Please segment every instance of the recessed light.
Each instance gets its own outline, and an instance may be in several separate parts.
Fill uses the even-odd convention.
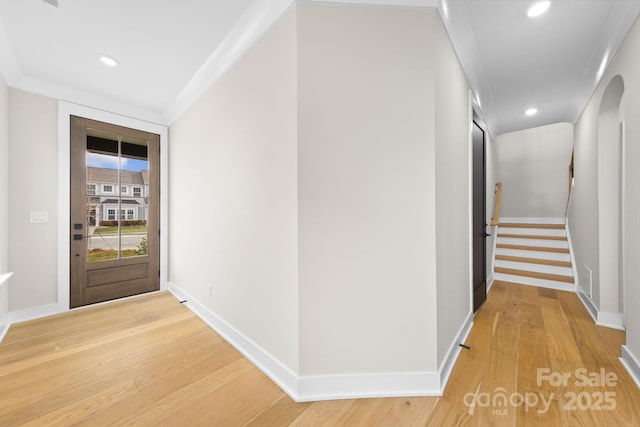
[[[535,17],[539,16],[543,14],[549,9],[551,2],[549,1],[540,1],[531,6],[526,14],[530,17]]]
[[[118,63],[114,58],[107,56],[104,55],[100,56],[100,61],[104,64],[109,66],[114,67],[118,65]]]
[[[538,110],[537,108],[530,108],[526,110],[525,113],[528,116],[533,116],[537,114]]]
[[[446,19],[447,18],[449,17],[449,13],[447,1],[446,0],[442,0],[441,4],[443,13]]]

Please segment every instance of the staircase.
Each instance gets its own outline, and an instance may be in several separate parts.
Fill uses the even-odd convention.
[[[564,224],[546,224],[512,223],[500,223],[496,231],[497,235],[494,270],[494,278],[498,280],[569,291],[575,290],[569,245]]]

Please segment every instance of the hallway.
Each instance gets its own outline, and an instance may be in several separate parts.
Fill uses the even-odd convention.
[[[463,402],[473,403],[474,399],[466,394],[476,392],[475,408],[469,407],[469,411],[473,412],[472,425],[563,425],[600,426],[604,425],[631,426],[640,424],[640,392],[618,359],[621,345],[625,343],[625,333],[617,330],[596,326],[575,293],[496,281],[489,292],[487,301],[475,316],[473,329],[466,343],[472,349],[461,353],[442,400],[458,406]],[[492,400],[501,393],[511,400],[505,407],[499,406],[500,399]],[[530,405],[521,404],[520,396],[529,399]],[[491,397],[491,402],[487,404],[486,396]],[[604,400],[608,392],[610,402]],[[511,402],[516,402],[516,409]]]
[[[70,187],[70,116],[76,116],[160,135],[160,289],[187,298],[212,325],[218,319],[237,334],[229,340],[298,400],[441,394],[473,317],[472,287],[497,280],[517,282],[495,268],[538,281],[561,276],[560,290],[577,289],[597,324],[626,329],[625,345],[620,350],[630,375],[640,379],[640,267],[640,195],[633,184],[640,181],[640,120],[640,0],[546,1],[546,14],[528,14],[537,1],[417,0],[350,1],[236,0],[172,2],[123,2],[113,5],[95,0],[80,2],[7,1],[0,6],[0,41],[7,51],[0,64],[0,275],[13,274],[0,287],[0,338],[14,324],[69,311],[71,266],[77,234],[69,200],[81,193]],[[489,209],[495,182],[504,183],[502,211],[494,220],[506,223],[552,218],[566,225],[571,259],[510,249],[493,263],[496,245],[547,247],[492,227],[486,228],[486,270],[472,286],[474,237],[470,227],[473,181],[471,134],[474,120],[485,126],[485,205]]]
[[[473,329],[454,369],[444,396],[346,400],[296,403],[230,345],[167,292],[129,299],[13,326],[0,347],[0,395],[8,396],[0,407],[0,425],[129,425],[286,426],[369,426],[378,425],[411,426],[430,425],[437,426],[536,425],[629,426],[640,424],[640,392],[617,359],[625,333],[595,326],[575,294],[496,281],[475,318]],[[610,384],[579,387],[584,377]],[[551,386],[559,380],[558,373],[570,373],[566,386]],[[514,403],[500,406],[501,393]]]

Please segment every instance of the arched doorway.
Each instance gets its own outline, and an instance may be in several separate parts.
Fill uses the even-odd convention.
[[[609,83],[604,93],[600,106],[598,124],[598,167],[599,245],[599,279],[598,294],[594,296],[600,312],[598,320],[611,326],[624,326],[623,244],[623,237],[624,222],[622,217],[624,200],[623,196],[624,176],[624,125],[621,119],[620,108],[624,92],[624,81],[620,75],[616,75]]]

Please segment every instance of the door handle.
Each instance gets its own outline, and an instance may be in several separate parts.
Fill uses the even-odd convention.
[[[483,237],[487,237],[491,236],[491,234],[484,232],[486,233],[482,233]]]

